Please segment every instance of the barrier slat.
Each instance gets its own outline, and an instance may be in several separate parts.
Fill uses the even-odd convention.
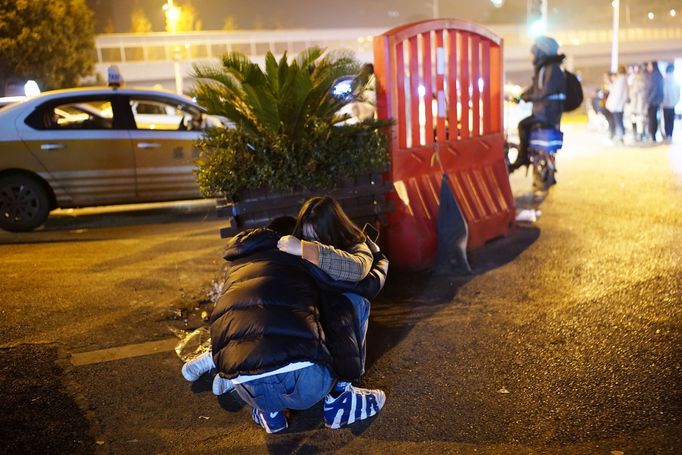
[[[482,167],[474,170],[473,174],[476,185],[480,195],[482,204],[485,210],[485,217],[487,218],[493,215],[497,212],[496,207],[491,195],[490,191],[490,187],[491,183],[486,181],[484,175]]]
[[[406,135],[407,137],[406,117],[405,82],[405,73],[404,50],[403,42],[401,41],[396,45],[395,54],[396,58],[395,73],[396,79],[398,104],[396,113],[398,129],[399,143],[399,147],[402,149],[406,148],[407,144]],[[389,77],[394,75],[390,74]],[[391,113],[389,117],[393,114]]]
[[[436,84],[437,118],[436,123],[437,137],[437,141],[440,145],[446,141],[446,132],[445,121],[447,113],[445,92],[444,91],[445,65],[446,52],[445,52],[443,36],[444,31],[440,30],[435,31],[436,43]]]
[[[503,81],[503,59],[501,46],[496,45],[492,45],[490,49],[490,89],[491,105],[490,109],[491,113],[490,118],[490,122],[491,132],[502,132],[503,126]]]
[[[475,35],[470,38],[471,44],[471,77],[472,99],[472,110],[471,114],[472,122],[472,136],[476,137],[480,136],[480,126],[481,120],[480,103],[481,99],[480,92],[480,53],[479,38]]]
[[[420,137],[419,112],[419,70],[418,47],[418,37],[414,36],[409,39],[409,71],[410,91],[409,95],[410,105],[410,122],[411,142],[412,146],[417,146],[421,144]]]
[[[469,103],[470,99],[469,92],[470,88],[469,47],[469,33],[460,33],[460,55],[459,59],[460,65],[459,86],[460,84],[461,114],[460,121],[461,123],[460,138],[465,139],[470,137],[470,114]]]
[[[423,74],[424,98],[425,122],[424,126],[425,136],[425,145],[433,144],[434,140],[433,127],[433,115],[432,110],[433,94],[432,75],[431,44],[431,32],[422,33],[422,56]]]
[[[496,76],[490,73],[490,42],[487,40],[483,40],[481,44],[481,69],[482,77],[484,81],[482,97],[482,106],[483,134],[487,134],[491,132],[491,84],[491,80]]]
[[[476,218],[473,209],[472,204],[467,196],[467,192],[463,189],[462,178],[460,173],[451,172],[450,175],[451,186],[458,201],[461,209],[464,215],[465,219],[472,220]]]
[[[459,135],[458,102],[457,87],[459,79],[457,64],[458,59],[457,44],[457,32],[454,30],[447,30],[448,44],[448,101],[449,105],[448,110],[448,118],[449,140],[455,140]]]

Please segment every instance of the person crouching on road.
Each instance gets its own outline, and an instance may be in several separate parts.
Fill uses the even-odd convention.
[[[278,243],[279,249],[292,255],[301,257],[313,266],[313,272],[317,271],[318,282],[322,282],[325,275],[338,282],[354,283],[359,282],[369,274],[374,262],[373,249],[379,250],[348,217],[338,202],[332,198],[326,196],[309,198],[301,207],[293,235],[282,237]],[[352,386],[352,382],[347,380],[338,380],[325,402],[325,415],[337,415],[332,424],[333,429],[343,425],[346,414],[342,409],[354,405],[351,401],[358,400],[364,393],[362,389]],[[359,374],[350,377],[359,377],[364,373],[366,350],[366,337],[370,312],[370,303],[367,297],[352,291],[342,294],[351,303],[345,307],[354,317],[360,352]],[[329,331],[334,323],[333,314],[325,326]],[[376,390],[377,400],[385,400],[383,392]],[[341,375],[341,379],[348,379],[349,375]],[[332,352],[336,357],[339,353]]]
[[[563,111],[563,101],[566,96],[566,78],[560,66],[565,58],[564,54],[558,55],[559,44],[552,38],[544,36],[537,37],[531,51],[533,58],[534,73],[532,83],[520,96],[522,100],[533,103],[532,110],[532,115],[520,121],[518,125],[519,139],[519,157],[511,166],[510,171],[514,171],[520,167],[530,164],[528,149],[529,137],[531,129],[538,125],[550,128],[559,128],[560,121]]]
[[[218,365],[219,373],[214,379],[213,390],[217,396],[232,389],[253,408],[252,419],[269,433],[282,432],[288,425],[284,409],[307,409],[322,399],[335,402],[329,395],[338,377],[353,375],[356,371],[338,372],[340,359],[333,358],[331,352],[344,352],[343,340],[356,339],[357,335],[339,337],[339,343],[327,336],[323,324],[320,305],[323,301],[334,307],[351,307],[341,292],[324,291],[310,272],[311,264],[301,258],[279,251],[276,246],[282,235],[270,229],[259,228],[245,231],[232,238],[228,244],[225,257],[231,263],[225,292],[218,301],[211,317],[212,350],[183,366],[183,376],[191,382]],[[384,406],[385,396],[382,391],[355,389],[342,400],[347,408],[327,410],[325,405],[324,419],[327,427],[336,428],[374,415]],[[370,275],[362,281],[368,286],[358,292],[378,293],[386,276],[387,260],[382,269],[380,252]],[[351,405],[358,405],[357,412],[351,413]],[[358,348],[352,358],[361,356]]]

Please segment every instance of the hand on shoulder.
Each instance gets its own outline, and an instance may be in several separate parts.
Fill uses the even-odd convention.
[[[301,244],[300,240],[294,236],[290,235],[285,235],[280,238],[277,244],[279,250],[293,255],[300,256],[302,255]]]

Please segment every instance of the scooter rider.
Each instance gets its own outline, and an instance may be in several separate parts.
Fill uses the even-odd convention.
[[[566,77],[560,65],[565,58],[565,54],[558,54],[559,45],[556,40],[546,36],[537,37],[531,51],[533,58],[534,73],[532,83],[520,96],[522,100],[533,103],[532,115],[520,121],[518,125],[519,139],[519,153],[516,162],[511,164],[510,172],[522,166],[530,164],[528,149],[529,135],[532,128],[539,125],[558,129],[563,111],[563,102],[566,97]]]

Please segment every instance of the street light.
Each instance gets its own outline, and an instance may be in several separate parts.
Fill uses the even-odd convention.
[[[620,0],[613,0],[612,4],[613,12],[613,24],[612,39],[611,62],[611,72],[616,74],[618,66],[619,42],[619,28],[620,6]]]
[[[675,17],[676,15],[676,11],[675,9],[671,9],[669,13],[671,17]]]
[[[651,12],[648,12],[647,16],[649,20],[653,20],[655,17],[654,13],[650,11]]]
[[[179,21],[181,14],[180,8],[174,5],[172,0],[167,0],[167,3],[163,5],[163,10],[165,11],[166,19],[166,27],[168,32],[173,33],[177,33],[177,25]]]
[[[173,0],[167,0],[167,3],[163,5],[163,10],[165,11],[166,19],[166,30],[172,34],[177,34],[177,27],[181,14],[181,9],[173,4]],[[180,52],[178,46],[175,46],[173,58],[174,64],[174,73],[175,77],[176,93],[182,94],[183,90],[183,79],[180,68]]]
[[[547,4],[546,0],[528,0],[527,5],[527,18],[530,36],[536,37],[544,35],[547,27]]]

